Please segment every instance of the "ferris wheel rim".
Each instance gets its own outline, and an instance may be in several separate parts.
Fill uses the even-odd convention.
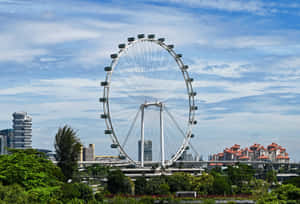
[[[192,137],[192,126],[198,122],[195,119],[195,111],[197,110],[197,106],[195,104],[195,100],[196,92],[194,92],[192,85],[193,80],[190,76],[187,70],[188,66],[184,64],[181,58],[182,55],[175,53],[173,45],[168,45],[164,42],[164,38],[155,39],[155,34],[149,34],[148,37],[140,37],[145,34],[139,34],[137,38],[132,37],[128,38],[128,43],[123,44],[119,44],[119,50],[117,54],[112,54],[111,56],[112,60],[109,68],[105,68],[106,76],[104,82],[100,83],[104,87],[103,96],[100,100],[103,104],[103,108],[104,116],[106,127],[105,134],[109,134],[113,143],[113,144],[117,145],[120,153],[128,159],[131,163],[135,165],[139,165],[139,163],[130,157],[126,152],[119,141],[113,125],[110,109],[110,105],[109,101],[110,95],[110,85],[113,72],[118,63],[120,59],[127,50],[138,43],[145,42],[152,42],[158,45],[169,53],[178,66],[179,70],[182,74],[184,81],[185,81],[189,104],[188,128],[184,136],[184,139],[182,143],[170,160],[166,160],[166,165],[172,165],[174,161],[178,160],[179,158],[188,146],[189,142]]]

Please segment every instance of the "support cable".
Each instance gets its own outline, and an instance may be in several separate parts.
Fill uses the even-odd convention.
[[[133,121],[126,136],[124,141],[122,145],[122,148],[125,148],[125,146],[128,140],[129,136],[131,133],[136,122],[141,109],[139,109],[135,116]]]
[[[175,119],[166,107],[164,107],[166,111],[167,114],[174,123],[177,128],[181,133],[186,140],[186,138],[184,131],[180,128],[180,127],[176,120]],[[199,154],[190,142],[189,140],[188,142],[192,149],[196,154],[198,157],[199,155]]]

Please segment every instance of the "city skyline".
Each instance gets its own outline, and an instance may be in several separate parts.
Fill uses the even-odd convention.
[[[197,116],[198,124],[194,129],[193,145],[197,148],[198,152],[206,158],[209,154],[221,151],[225,147],[237,143],[244,147],[254,143],[265,144],[275,142],[285,147],[293,160],[299,161],[300,123],[300,53],[299,16],[300,2],[296,1],[292,3],[272,1],[206,0],[197,2],[192,0],[180,1],[175,0],[161,1],[157,0],[120,2],[116,1],[33,1],[1,0],[0,5],[1,26],[0,35],[0,111],[0,129],[12,128],[12,113],[18,111],[26,111],[33,117],[32,132],[32,144],[34,148],[44,148],[53,150],[54,136],[60,126],[67,124],[77,130],[81,140],[86,145],[92,143],[96,146],[96,155],[118,154],[110,148],[111,139],[103,134],[105,127],[100,117],[102,110],[98,102],[102,89],[99,85],[105,75],[103,68],[110,64],[110,54],[116,52],[118,44],[126,41],[127,37],[134,36],[140,33],[154,33],[158,37],[165,37],[167,41],[175,45],[176,52],[183,54],[183,59],[189,65],[191,74],[195,81],[194,86],[197,93]]]

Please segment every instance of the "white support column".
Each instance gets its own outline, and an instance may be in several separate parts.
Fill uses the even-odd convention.
[[[160,131],[161,147],[161,163],[162,167],[165,167],[165,158],[164,143],[164,135],[163,120],[163,105],[161,102],[160,107]]]
[[[143,105],[141,105],[141,148],[140,146],[141,150],[140,154],[141,162],[141,167],[144,167],[144,112],[145,106]]]

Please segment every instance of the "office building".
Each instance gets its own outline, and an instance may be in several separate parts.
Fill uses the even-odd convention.
[[[145,140],[144,143],[144,161],[152,161],[152,141],[150,140]],[[141,140],[139,140],[138,143],[138,160],[141,161]]]
[[[95,144],[89,144],[89,146],[87,147],[81,146],[81,147],[78,160],[81,161],[94,161],[95,159]]]
[[[179,160],[184,161],[193,161],[193,155],[192,154],[187,152],[187,150],[185,150],[182,154],[180,158],[179,159]]]
[[[9,148],[13,148],[13,129],[3,129],[5,130],[0,130],[0,138],[1,142],[0,147],[0,154],[7,154],[8,147]]]
[[[17,112],[13,113],[13,148],[19,149],[23,149],[32,148],[32,118],[25,112]]]
[[[89,144],[89,146],[87,147],[83,147],[83,160],[86,161],[94,161],[95,159],[95,144]]]

